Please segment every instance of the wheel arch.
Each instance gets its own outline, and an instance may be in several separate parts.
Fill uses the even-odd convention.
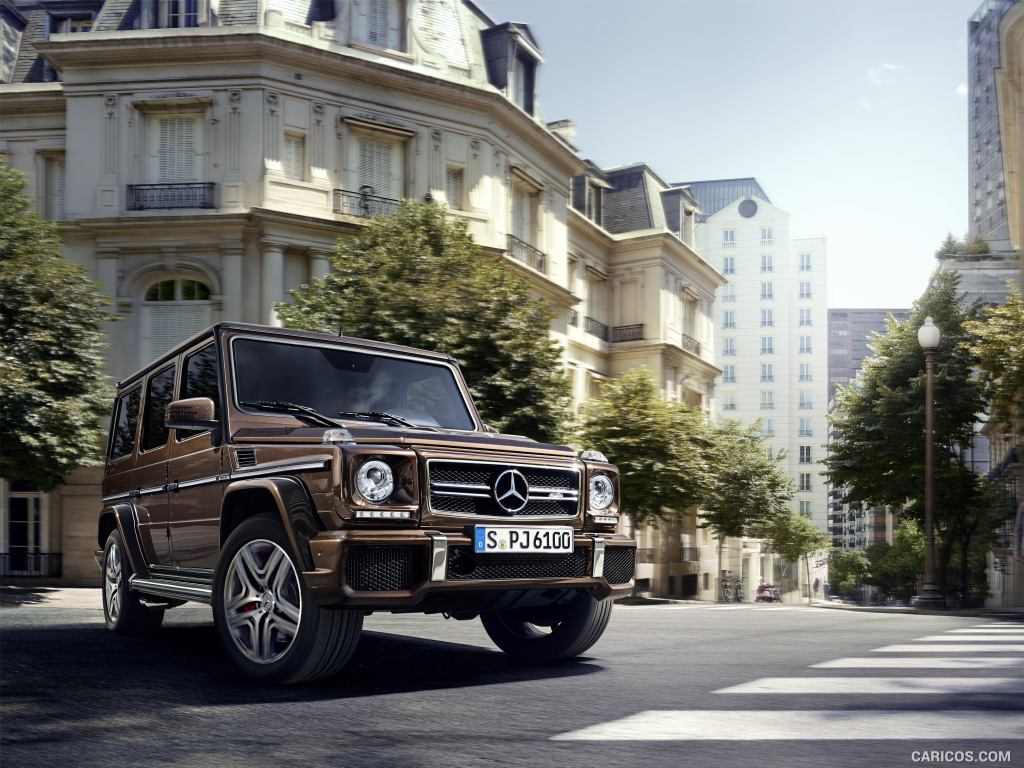
[[[132,505],[127,503],[120,503],[105,507],[101,512],[98,523],[97,538],[100,549],[105,547],[107,538],[114,529],[118,530],[122,539],[133,572],[144,579],[149,576],[148,566],[142,550],[137,528],[135,511]]]
[[[236,481],[226,488],[222,508],[220,524],[220,541],[221,547],[235,528],[247,519],[260,514],[276,514],[281,521],[290,542],[293,554],[304,570],[311,571],[315,569],[308,541],[323,529],[305,485],[294,477],[272,477]]]

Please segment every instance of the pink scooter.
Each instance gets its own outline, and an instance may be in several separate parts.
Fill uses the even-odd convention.
[[[781,597],[778,590],[775,586],[768,584],[760,584],[757,589],[755,600],[755,602],[781,602]]]

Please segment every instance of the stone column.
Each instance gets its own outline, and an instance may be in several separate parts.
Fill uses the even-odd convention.
[[[238,322],[243,321],[243,310],[242,301],[243,297],[242,280],[242,247],[223,247],[221,251],[221,277],[223,301],[221,318],[223,321]]]
[[[330,263],[329,259],[330,255],[328,251],[316,249],[309,249],[309,279],[311,280],[324,278],[330,271]]]
[[[260,316],[263,323],[280,327],[281,323],[274,309],[274,304],[283,300],[284,264],[284,248],[282,244],[263,242],[262,247],[261,296]]]

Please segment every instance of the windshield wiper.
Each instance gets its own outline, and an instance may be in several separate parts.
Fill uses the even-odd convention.
[[[394,425],[420,429],[428,429],[436,431],[435,428],[418,425],[399,416],[387,412],[379,411],[363,411],[359,412],[351,411],[341,411],[337,414],[344,418],[360,420],[377,421]]]
[[[273,401],[248,401],[239,403],[242,406],[276,412],[293,413],[324,426],[335,427],[339,426],[339,422],[325,415],[308,406],[289,402]]]

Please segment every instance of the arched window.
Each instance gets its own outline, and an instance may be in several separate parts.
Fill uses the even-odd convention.
[[[180,342],[212,324],[212,312],[209,287],[203,282],[192,279],[165,279],[150,285],[145,294],[142,306],[142,365],[147,363]]]

